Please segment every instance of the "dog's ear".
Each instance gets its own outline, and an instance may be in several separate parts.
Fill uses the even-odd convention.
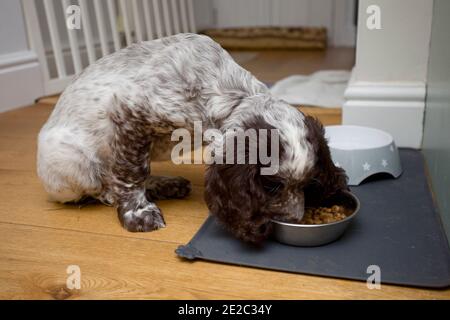
[[[271,231],[270,217],[259,211],[265,202],[265,194],[260,185],[257,183],[258,169],[256,165],[239,164],[232,165],[226,164],[212,164],[206,169],[205,184],[205,200],[209,210],[228,231],[238,238],[248,242],[258,243],[267,238]]]
[[[306,138],[313,148],[315,156],[315,164],[313,170],[313,176],[310,183],[305,189],[305,198],[308,204],[316,204],[322,200],[340,191],[348,190],[347,180],[348,180],[346,173],[343,169],[335,166],[332,160],[327,141],[325,137],[325,131],[320,121],[310,116],[305,116],[304,122],[307,131]]]
[[[210,211],[218,220],[225,227],[235,236],[247,242],[258,243],[268,237],[272,229],[270,221],[270,213],[263,212],[262,209],[267,201],[268,194],[265,190],[261,178],[261,168],[265,166],[261,164],[259,157],[259,152],[257,152],[258,156],[256,163],[249,163],[249,148],[252,147],[250,140],[246,140],[244,151],[245,164],[238,164],[238,155],[237,140],[233,134],[231,134],[231,139],[227,138],[223,139],[223,143],[227,144],[231,141],[234,145],[233,163],[225,164],[212,163],[207,168],[205,178],[205,200]],[[275,128],[268,124],[263,119],[259,118],[244,122],[243,130],[252,129],[258,131],[258,129],[268,129],[269,136],[266,140],[269,145],[264,146],[270,150],[271,142],[270,129]],[[223,146],[223,162],[225,162],[227,146]],[[260,147],[259,142],[261,136],[257,133],[257,141],[256,148]]]

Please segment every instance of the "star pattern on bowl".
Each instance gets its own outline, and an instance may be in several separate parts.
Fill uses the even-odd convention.
[[[366,161],[363,165],[364,172],[365,171],[370,171],[371,167],[371,165],[367,162]]]

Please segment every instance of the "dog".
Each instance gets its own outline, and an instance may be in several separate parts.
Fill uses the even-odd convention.
[[[164,218],[154,200],[186,197],[191,191],[191,182],[181,177],[164,177],[151,175],[150,161],[167,160],[174,145],[170,134],[181,127],[193,133],[195,121],[200,121],[204,128],[214,128],[222,131],[232,128],[275,129],[279,130],[279,171],[274,175],[260,175],[261,162],[250,164],[209,164],[205,176],[205,200],[210,211],[236,237],[249,242],[260,242],[271,233],[270,219],[290,215],[302,206],[305,200],[325,197],[347,188],[345,173],[332,162],[322,126],[319,121],[302,113],[296,108],[271,96],[267,86],[237,64],[223,48],[207,36],[194,34],[179,34],[173,36],[135,44],[99,59],[79,74],[63,92],[48,120],[38,134],[37,173],[51,199],[63,203],[81,201],[87,197],[92,197],[107,205],[116,206],[119,219],[124,228],[132,232],[142,232],[156,230],[165,226]]]

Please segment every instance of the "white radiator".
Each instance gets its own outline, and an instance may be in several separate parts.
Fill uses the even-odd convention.
[[[44,81],[45,95],[60,93],[67,85],[73,77],[87,66],[103,56],[118,50],[135,42],[150,40],[182,32],[196,32],[194,15],[193,0],[22,0],[30,46],[37,53],[42,70]],[[80,29],[67,28],[66,21],[74,15],[79,15],[80,21]]]

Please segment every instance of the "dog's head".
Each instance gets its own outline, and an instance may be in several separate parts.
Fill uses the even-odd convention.
[[[271,232],[270,218],[294,217],[306,200],[310,204],[317,203],[337,192],[347,188],[347,179],[343,170],[336,167],[332,161],[322,125],[319,121],[309,116],[305,116],[296,109],[279,101],[259,115],[248,117],[240,123],[241,133],[253,129],[258,133],[245,141],[245,145],[239,151],[237,138],[234,133],[224,140],[227,145],[234,144],[232,156],[222,164],[214,163],[208,166],[205,178],[206,182],[205,199],[211,213],[231,232],[237,237],[248,242],[262,242]],[[251,162],[251,151],[256,145],[256,161]],[[245,164],[238,164],[237,159],[240,154],[245,160]],[[230,150],[224,147],[224,158]],[[270,164],[264,154],[270,158]]]

